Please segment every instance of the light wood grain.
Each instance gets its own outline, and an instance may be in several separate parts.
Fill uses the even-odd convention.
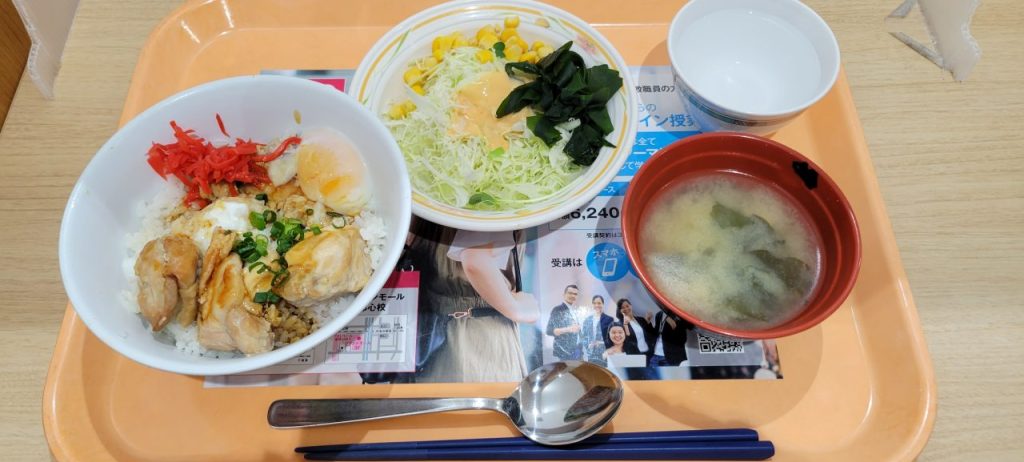
[[[1016,0],[984,0],[971,27],[985,54],[969,80],[958,83],[888,35],[882,20],[899,1],[809,1],[829,22],[839,38],[848,75],[934,363],[939,386],[939,414],[934,433],[920,461],[1024,460],[1024,343],[1024,147],[1024,89],[1020,76],[1024,71],[1024,10]],[[41,389],[66,300],[57,269],[56,245],[60,216],[72,184],[94,151],[114,131],[138,53],[148,34],[179,2],[155,0],[82,0],[65,54],[55,100],[44,101],[24,79],[0,137],[0,256],[1,337],[0,350],[0,460],[43,461],[49,458],[40,423]]]
[[[11,0],[0,0],[0,127],[2,127],[22,74],[29,52],[31,43],[23,24]]]

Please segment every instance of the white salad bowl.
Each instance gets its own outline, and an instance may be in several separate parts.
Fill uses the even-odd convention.
[[[124,125],[102,146],[84,170],[69,197],[59,235],[60,270],[65,288],[77,315],[99,339],[118,352],[144,365],[172,372],[193,375],[219,375],[249,371],[284,361],[308,350],[332,336],[355,317],[382,288],[401,255],[411,216],[411,191],[403,158],[390,133],[372,113],[347,95],[328,86],[298,78],[275,76],[251,76],[225,79],[193,87],[157,103]],[[168,336],[153,333],[127,297],[120,296],[130,289],[128,277],[122,269],[126,261],[129,235],[140,230],[140,208],[169,186],[147,163],[147,152],[153,142],[172,142],[171,120],[217,144],[225,141],[214,115],[220,114],[230,136],[266,143],[314,127],[333,128],[347,136],[365,161],[372,191],[371,206],[386,225],[387,240],[378,269],[348,307],[311,334],[294,343],[268,352],[245,357],[217,358],[194,356],[178,350]]]
[[[580,54],[588,67],[603,64],[618,71],[623,80],[623,86],[608,103],[608,110],[615,130],[605,138],[615,146],[603,148],[595,162],[580,176],[554,196],[520,209],[503,211],[483,211],[454,207],[432,199],[414,188],[412,209],[416,215],[439,224],[461,229],[480,231],[505,231],[530,227],[552,221],[569,213],[593,199],[618,173],[632,149],[636,132],[636,113],[637,99],[632,78],[625,61],[609,41],[583,20],[565,11],[543,3],[525,0],[462,0],[446,3],[427,9],[403,21],[384,35],[371,49],[357,68],[349,93],[382,118],[391,105],[404,98],[408,90],[403,81],[403,73],[411,61],[431,54],[432,39],[458,31],[472,38],[481,27],[491,24],[501,24],[506,17],[519,16],[518,32],[529,44],[538,39],[556,48],[569,41],[574,41],[572,50]],[[409,164],[411,174],[416,174],[416,166]]]

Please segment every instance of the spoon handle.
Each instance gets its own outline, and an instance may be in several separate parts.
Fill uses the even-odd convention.
[[[279,400],[272,403],[268,411],[268,423],[275,428],[291,428],[321,426],[439,412],[463,410],[489,410],[501,412],[503,400],[491,398],[387,398],[385,399],[307,399]]]

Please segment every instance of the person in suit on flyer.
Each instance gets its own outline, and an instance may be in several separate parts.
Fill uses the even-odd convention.
[[[579,340],[580,326],[575,314],[575,305],[579,292],[578,286],[570,284],[563,290],[563,302],[553,307],[546,328],[546,335],[554,337],[553,348],[553,354],[560,360],[580,360],[582,356]]]
[[[599,295],[595,295],[592,299],[592,314],[584,320],[581,333],[581,340],[587,361],[605,365],[604,353],[605,349],[612,345],[608,335],[608,330],[610,326],[614,321],[612,317],[604,313],[604,298]]]
[[[691,325],[676,314],[662,310],[656,314],[654,324],[656,336],[653,353],[650,359],[650,365],[656,367],[678,366],[687,359],[685,347],[687,336],[687,328]]]
[[[629,380],[652,380],[657,379],[657,372],[651,364],[654,348],[654,343],[657,333],[652,323],[653,317],[650,311],[643,317],[636,317],[632,303],[629,299],[623,298],[617,301],[616,317],[623,326],[625,336],[624,345],[625,354],[636,355],[644,355],[646,360],[644,369],[632,368],[626,370]]]

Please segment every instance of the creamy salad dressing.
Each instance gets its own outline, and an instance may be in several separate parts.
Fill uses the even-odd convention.
[[[484,73],[474,82],[465,85],[457,92],[456,107],[452,112],[452,124],[450,130],[450,135],[460,135],[479,136],[486,140],[488,149],[509,148],[509,143],[506,134],[512,131],[517,124],[533,114],[532,110],[526,109],[499,119],[495,115],[495,110],[509,93],[522,83],[511,78],[502,70]]]

